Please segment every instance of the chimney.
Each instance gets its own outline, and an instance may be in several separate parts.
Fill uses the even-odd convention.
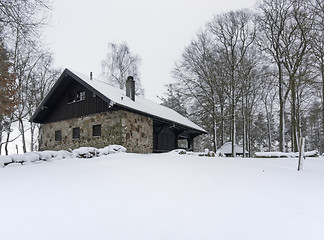
[[[90,80],[92,80],[93,74],[94,73],[90,72]]]
[[[132,76],[128,76],[130,77],[127,77],[126,84],[126,96],[130,98],[131,98],[131,100],[135,101],[135,82],[133,77]]]

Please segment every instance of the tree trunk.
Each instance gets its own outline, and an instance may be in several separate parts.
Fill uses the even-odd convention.
[[[35,151],[35,141],[34,137],[35,139],[35,134],[36,124],[34,123],[30,123],[31,140],[30,147],[30,151],[33,151],[31,152]]]
[[[214,106],[213,113],[213,151],[216,152],[217,150],[217,130],[216,115],[215,108]]]
[[[279,151],[284,152],[285,152],[285,122],[284,118],[285,112],[284,107],[285,109],[285,102],[283,94],[283,87],[282,70],[281,63],[278,63],[279,82],[279,103],[280,111],[279,116],[280,120],[279,125]]]
[[[322,80],[322,130],[324,134],[324,66],[322,66],[322,72],[321,70]],[[322,142],[321,147],[324,147]]]
[[[5,152],[7,156],[8,154],[8,147],[10,135],[10,125],[7,133],[7,135],[5,147]]]
[[[297,130],[296,111],[296,88],[295,79],[292,78],[290,79],[291,83],[291,102],[292,100],[291,109],[291,116],[292,138],[292,152],[297,152],[298,150],[298,145]]]
[[[252,119],[251,114],[249,114],[248,127],[248,137],[249,135],[248,140],[248,150],[249,154],[248,152],[249,157],[251,157],[251,144],[252,146],[251,139],[251,125]]]
[[[224,144],[224,101],[222,96],[221,101],[221,106],[220,104],[221,112],[221,124],[220,129],[221,133],[220,134],[221,139],[219,140],[221,140],[221,144],[219,145],[223,146]],[[324,125],[323,126],[324,128]]]
[[[25,132],[23,120],[22,118],[19,118],[19,128],[21,133],[22,139],[22,143],[23,153],[26,153],[27,151],[26,145]]]
[[[0,133],[0,143],[1,141],[0,146],[0,155],[1,157],[2,149],[2,144],[3,146],[2,141],[2,130]]]
[[[265,107],[266,115],[267,122],[268,138],[268,151],[271,152],[271,141],[272,143],[271,134],[271,116],[270,111],[268,107],[267,103],[265,103]]]
[[[235,108],[235,94],[232,94],[233,99],[232,100],[232,157],[236,157],[235,149],[236,135],[236,120],[235,111],[236,113]]]
[[[271,152],[272,148],[272,135],[271,126],[271,122],[269,121],[272,121],[268,119],[268,151]]]
[[[245,139],[246,131],[245,116],[244,102],[244,98],[242,95],[242,122],[243,138],[243,159],[245,156],[245,151],[246,149],[245,142],[246,144]]]

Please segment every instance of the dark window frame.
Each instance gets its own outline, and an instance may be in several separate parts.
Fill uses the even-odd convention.
[[[58,141],[62,141],[62,131],[60,130],[56,130],[55,133],[55,141],[60,142]]]
[[[95,137],[100,137],[102,134],[102,130],[101,132],[102,127],[101,124],[95,124],[97,125],[93,125],[92,128],[92,136]]]
[[[76,93],[76,102],[84,101],[85,99],[85,91],[80,91]]]
[[[72,129],[72,139],[80,139],[80,127],[76,127]]]
[[[82,91],[79,91],[75,93],[69,93],[68,96],[68,104],[70,104],[83,101],[86,99],[86,93],[83,89]]]

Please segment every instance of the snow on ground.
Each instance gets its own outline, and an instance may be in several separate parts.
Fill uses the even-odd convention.
[[[54,161],[22,165],[12,164],[0,169],[0,240],[26,239],[30,240],[85,239],[137,239],[141,240],[170,239],[182,239],[189,240],[206,239],[287,240],[324,239],[324,158],[309,158],[305,160],[303,171],[297,172],[297,158],[274,159],[210,158],[193,155],[167,154],[149,154],[145,155],[125,153],[119,153],[90,159],[70,158]]]

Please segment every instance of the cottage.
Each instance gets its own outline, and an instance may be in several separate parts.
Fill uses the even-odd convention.
[[[66,68],[53,87],[38,107],[31,119],[32,122],[41,123],[40,142],[40,150],[50,149],[55,150],[62,149],[75,148],[83,146],[93,146],[98,148],[113,144],[119,144],[125,146],[129,152],[145,153],[156,152],[163,152],[178,148],[178,141],[186,139],[188,149],[193,149],[193,139],[197,136],[207,132],[197,125],[173,110],[165,107],[139,96],[135,96],[135,82],[132,77],[128,77],[126,84],[126,92],[101,81],[92,78],[92,74],[88,76],[67,69]]]

